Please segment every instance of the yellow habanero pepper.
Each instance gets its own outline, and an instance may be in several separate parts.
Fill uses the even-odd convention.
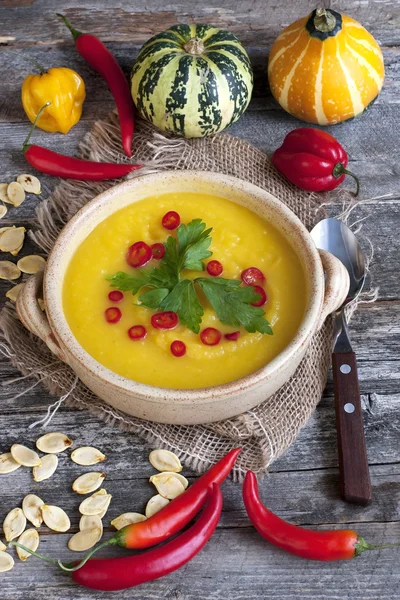
[[[31,74],[27,76],[22,85],[22,103],[29,120],[33,123],[39,111],[47,102],[52,103],[44,110],[36,125],[45,131],[67,133],[80,119],[82,112],[82,106],[86,95],[84,82],[80,75],[71,69],[62,67],[57,67],[35,75]]]

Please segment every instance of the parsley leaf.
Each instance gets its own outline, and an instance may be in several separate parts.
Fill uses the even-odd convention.
[[[158,288],[160,289],[155,288],[144,293],[140,295],[138,299],[142,305],[148,308],[154,309],[158,309],[158,308],[166,297],[167,297],[171,290],[164,288]]]
[[[111,276],[106,277],[107,280],[111,282],[109,287],[114,287],[119,289],[121,291],[132,291],[133,296],[143,287],[149,284],[149,274],[144,271],[138,271],[138,273],[136,276],[132,276],[126,273],[122,272],[118,272]]]
[[[168,296],[163,301],[160,307],[161,308],[166,311],[172,311],[178,314],[180,322],[195,333],[199,333],[202,318],[204,311],[202,306],[198,298],[195,290],[193,281],[186,279],[179,282]]]
[[[201,261],[210,257],[212,253],[209,249],[212,239],[210,235],[212,228],[206,229],[206,224],[200,219],[193,219],[188,225],[182,224],[177,229],[179,260],[179,270],[187,269],[204,271],[204,266]]]

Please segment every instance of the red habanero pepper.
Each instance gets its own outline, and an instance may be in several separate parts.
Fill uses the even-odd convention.
[[[304,558],[320,561],[330,561],[351,559],[360,554],[364,551],[398,546],[400,544],[374,545],[369,544],[353,530],[340,530],[314,531],[290,524],[280,518],[270,511],[261,503],[256,475],[251,471],[247,471],[243,486],[243,498],[247,513],[254,526],[260,534],[272,544],[291,554]]]
[[[120,125],[122,144],[125,154],[129,157],[133,156],[131,148],[134,129],[134,106],[128,82],[115,57],[97,37],[93,35],[83,33],[74,29],[66,18],[62,14],[56,13],[62,19],[74,38],[76,49],[92,68],[100,74],[106,81],[115,100],[118,111]]]
[[[329,191],[334,189],[343,182],[346,174],[354,178],[357,186],[355,195],[357,196],[359,191],[359,180],[355,175],[346,169],[348,162],[348,155],[342,146],[333,136],[326,132],[315,128],[300,128],[292,131],[286,136],[282,145],[274,153],[272,157],[272,163],[289,181],[301,189],[314,192]]]

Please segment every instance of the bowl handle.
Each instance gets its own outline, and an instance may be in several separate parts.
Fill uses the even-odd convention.
[[[322,264],[325,274],[325,295],[321,311],[320,318],[317,328],[319,330],[328,316],[342,306],[348,294],[350,284],[350,280],[348,272],[342,262],[330,253],[324,250],[318,250],[319,252]]]
[[[51,329],[45,312],[39,307],[38,298],[42,297],[43,279],[43,271],[30,277],[25,283],[18,296],[16,304],[16,308],[18,316],[25,328],[44,341],[53,354],[55,354],[62,362],[67,362],[66,357],[55,337]]]

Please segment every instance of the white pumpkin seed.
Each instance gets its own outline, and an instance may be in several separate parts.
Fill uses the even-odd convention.
[[[23,466],[30,467],[41,466],[41,460],[36,452],[20,444],[14,444],[11,448],[11,452],[12,456],[16,462]]]
[[[34,494],[28,494],[24,499],[22,505],[22,509],[25,516],[27,520],[31,522],[35,527],[40,527],[43,521],[42,511],[41,509],[44,504],[44,502],[41,498]]]
[[[10,555],[3,551],[0,551],[0,573],[8,571],[12,569],[14,565],[14,561],[11,555]]]
[[[172,472],[177,473],[182,471],[182,466],[178,457],[173,453],[167,450],[162,449],[158,449],[152,451],[149,456],[149,461],[153,467],[157,470],[161,472]]]
[[[102,484],[106,476],[105,473],[99,472],[89,472],[77,478],[73,483],[72,488],[76,493],[81,494],[88,494],[93,492],[99,488]]]
[[[22,533],[17,542],[25,546],[29,549],[35,552],[38,547],[40,542],[39,533],[34,529],[28,529]],[[17,547],[17,553],[21,561],[25,561],[32,555],[21,548]]]
[[[54,454],[49,454],[41,457],[41,465],[33,468],[33,477],[34,481],[39,482],[49,479],[53,475],[56,470],[58,466],[58,457]]]
[[[7,188],[7,195],[11,204],[12,204],[16,207],[20,206],[24,202],[25,198],[25,192],[23,186],[18,182],[11,182]]]
[[[0,205],[0,219],[4,217],[7,213],[7,209],[8,210],[6,206],[4,205]]]
[[[82,466],[90,466],[106,460],[106,456],[96,448],[88,446],[84,446],[76,449],[72,452],[71,457],[72,461]]]
[[[37,301],[39,306],[42,311],[45,311],[45,304],[43,299],[42,298],[38,298]]]
[[[16,226],[14,225],[12,226],[10,226],[0,227],[0,236],[6,231],[10,230],[11,229],[16,229]]]
[[[17,177],[17,182],[21,185],[25,192],[30,193],[37,195],[41,193],[41,186],[40,182],[38,178],[32,175],[28,174],[22,174]]]
[[[7,546],[0,540],[0,553],[1,551],[5,551],[7,550]]]
[[[24,530],[26,526],[26,518],[21,508],[15,508],[9,512],[6,517],[3,524],[3,529],[5,537],[8,542],[20,536]]]
[[[182,494],[188,485],[188,481],[182,476],[176,473],[168,472],[164,472],[150,477],[150,482],[154,484],[159,494],[168,499],[173,499],[178,496]]]
[[[128,512],[123,514],[122,514],[117,517],[111,521],[111,525],[116,528],[115,529],[119,530],[128,525],[141,522],[147,520],[146,516],[139,513],[133,512]]]
[[[8,203],[10,203],[7,193],[8,184],[6,183],[0,183],[0,201]]]
[[[18,252],[21,248],[24,241],[26,228],[22,227],[13,227],[2,233],[0,237],[0,250],[4,252]]]
[[[9,280],[13,280],[17,279],[21,276],[21,272],[15,264],[7,260],[3,260],[5,261],[0,261],[0,279]]]
[[[17,266],[21,272],[28,274],[35,274],[44,270],[46,264],[46,260],[42,256],[36,255],[28,255],[23,257],[17,262]]]
[[[0,474],[7,474],[12,472],[21,467],[22,466],[13,459],[11,452],[7,452],[0,455]]]
[[[80,531],[70,538],[68,544],[68,548],[73,551],[80,552],[85,551],[91,548],[101,540],[102,534],[102,529],[98,528],[93,529]]]
[[[147,518],[149,518],[158,512],[168,504],[169,504],[169,500],[159,494],[158,494],[149,499],[145,509],[145,514]]]
[[[43,519],[46,525],[51,529],[58,532],[66,532],[70,527],[70,522],[69,518],[63,509],[59,507],[52,505],[44,505],[41,507]]]
[[[13,256],[17,256],[22,248],[23,247],[23,243],[22,241],[21,245],[14,250],[10,251],[10,254]]]
[[[97,515],[82,515],[79,523],[79,527],[80,531],[95,529],[100,529],[102,537],[103,533],[103,524],[101,518]]]
[[[5,295],[7,298],[13,302],[16,302],[19,295],[21,291],[25,284],[21,283],[14,286],[7,291]]]
[[[62,452],[72,445],[72,440],[65,435],[61,433],[57,432],[51,432],[40,437],[36,442],[36,447],[42,452],[49,454],[56,454]]]
[[[79,507],[79,510],[82,515],[86,515],[90,516],[94,515],[98,515],[108,508],[111,501],[112,496],[111,494],[103,493],[103,490],[96,493],[82,501]]]

